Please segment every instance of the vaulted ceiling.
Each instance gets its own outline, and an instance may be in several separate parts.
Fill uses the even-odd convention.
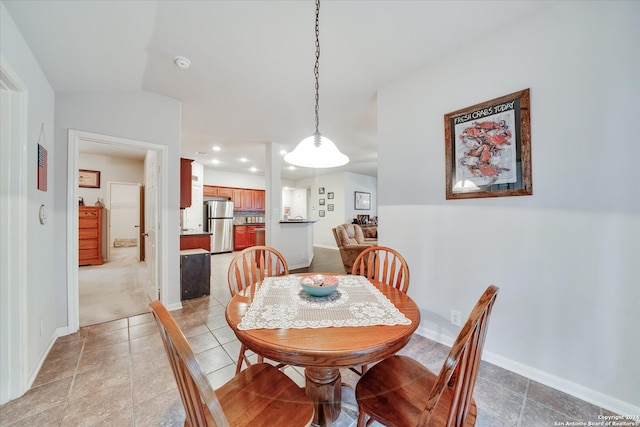
[[[277,142],[286,150],[292,150],[299,141],[314,132],[315,5],[313,1],[173,1],[3,0],[6,6],[37,58],[55,91],[119,91],[146,90],[183,101],[181,156],[198,160],[209,168],[245,174],[252,165],[263,175],[265,169],[264,146],[267,141]],[[377,177],[377,124],[376,101],[378,89],[454,51],[518,23],[532,14],[554,3],[546,1],[371,1],[324,0],[320,11],[320,132],[331,139],[352,161],[344,167],[318,171],[298,168],[292,171],[283,166],[282,178],[294,179],[343,170]],[[175,56],[184,56],[191,61],[191,67],[183,71],[174,64]],[[497,59],[509,54],[496,45]],[[212,152],[213,145],[221,146],[220,152]]]

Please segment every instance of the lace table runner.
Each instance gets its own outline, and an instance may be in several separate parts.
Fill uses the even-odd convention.
[[[377,289],[363,276],[345,276],[338,276],[339,284],[337,291],[325,297],[314,297],[307,294],[301,287],[297,276],[270,277],[265,279],[257,291],[249,309],[238,326],[239,330],[260,329],[293,329],[356,326],[411,324],[411,320],[407,318]]]

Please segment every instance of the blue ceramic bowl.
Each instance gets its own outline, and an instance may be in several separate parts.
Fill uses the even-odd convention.
[[[317,276],[312,276],[314,284],[308,283],[310,279],[306,278],[301,279],[301,286],[305,292],[312,296],[323,297],[329,295],[338,289],[338,283],[337,279],[333,276],[326,276],[321,279]],[[322,285],[319,285],[319,281],[323,283]]]

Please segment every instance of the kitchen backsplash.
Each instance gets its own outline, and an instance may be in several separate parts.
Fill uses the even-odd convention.
[[[252,211],[250,212],[235,212],[233,221],[234,225],[257,224],[262,224],[265,222],[265,218],[264,211]]]

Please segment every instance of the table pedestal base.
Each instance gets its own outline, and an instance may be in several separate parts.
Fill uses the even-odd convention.
[[[329,368],[316,368],[308,367],[305,370],[306,384],[306,393],[314,403],[315,407],[315,414],[313,420],[313,424],[320,426],[330,425],[339,417],[341,409],[341,377],[339,369]]]

